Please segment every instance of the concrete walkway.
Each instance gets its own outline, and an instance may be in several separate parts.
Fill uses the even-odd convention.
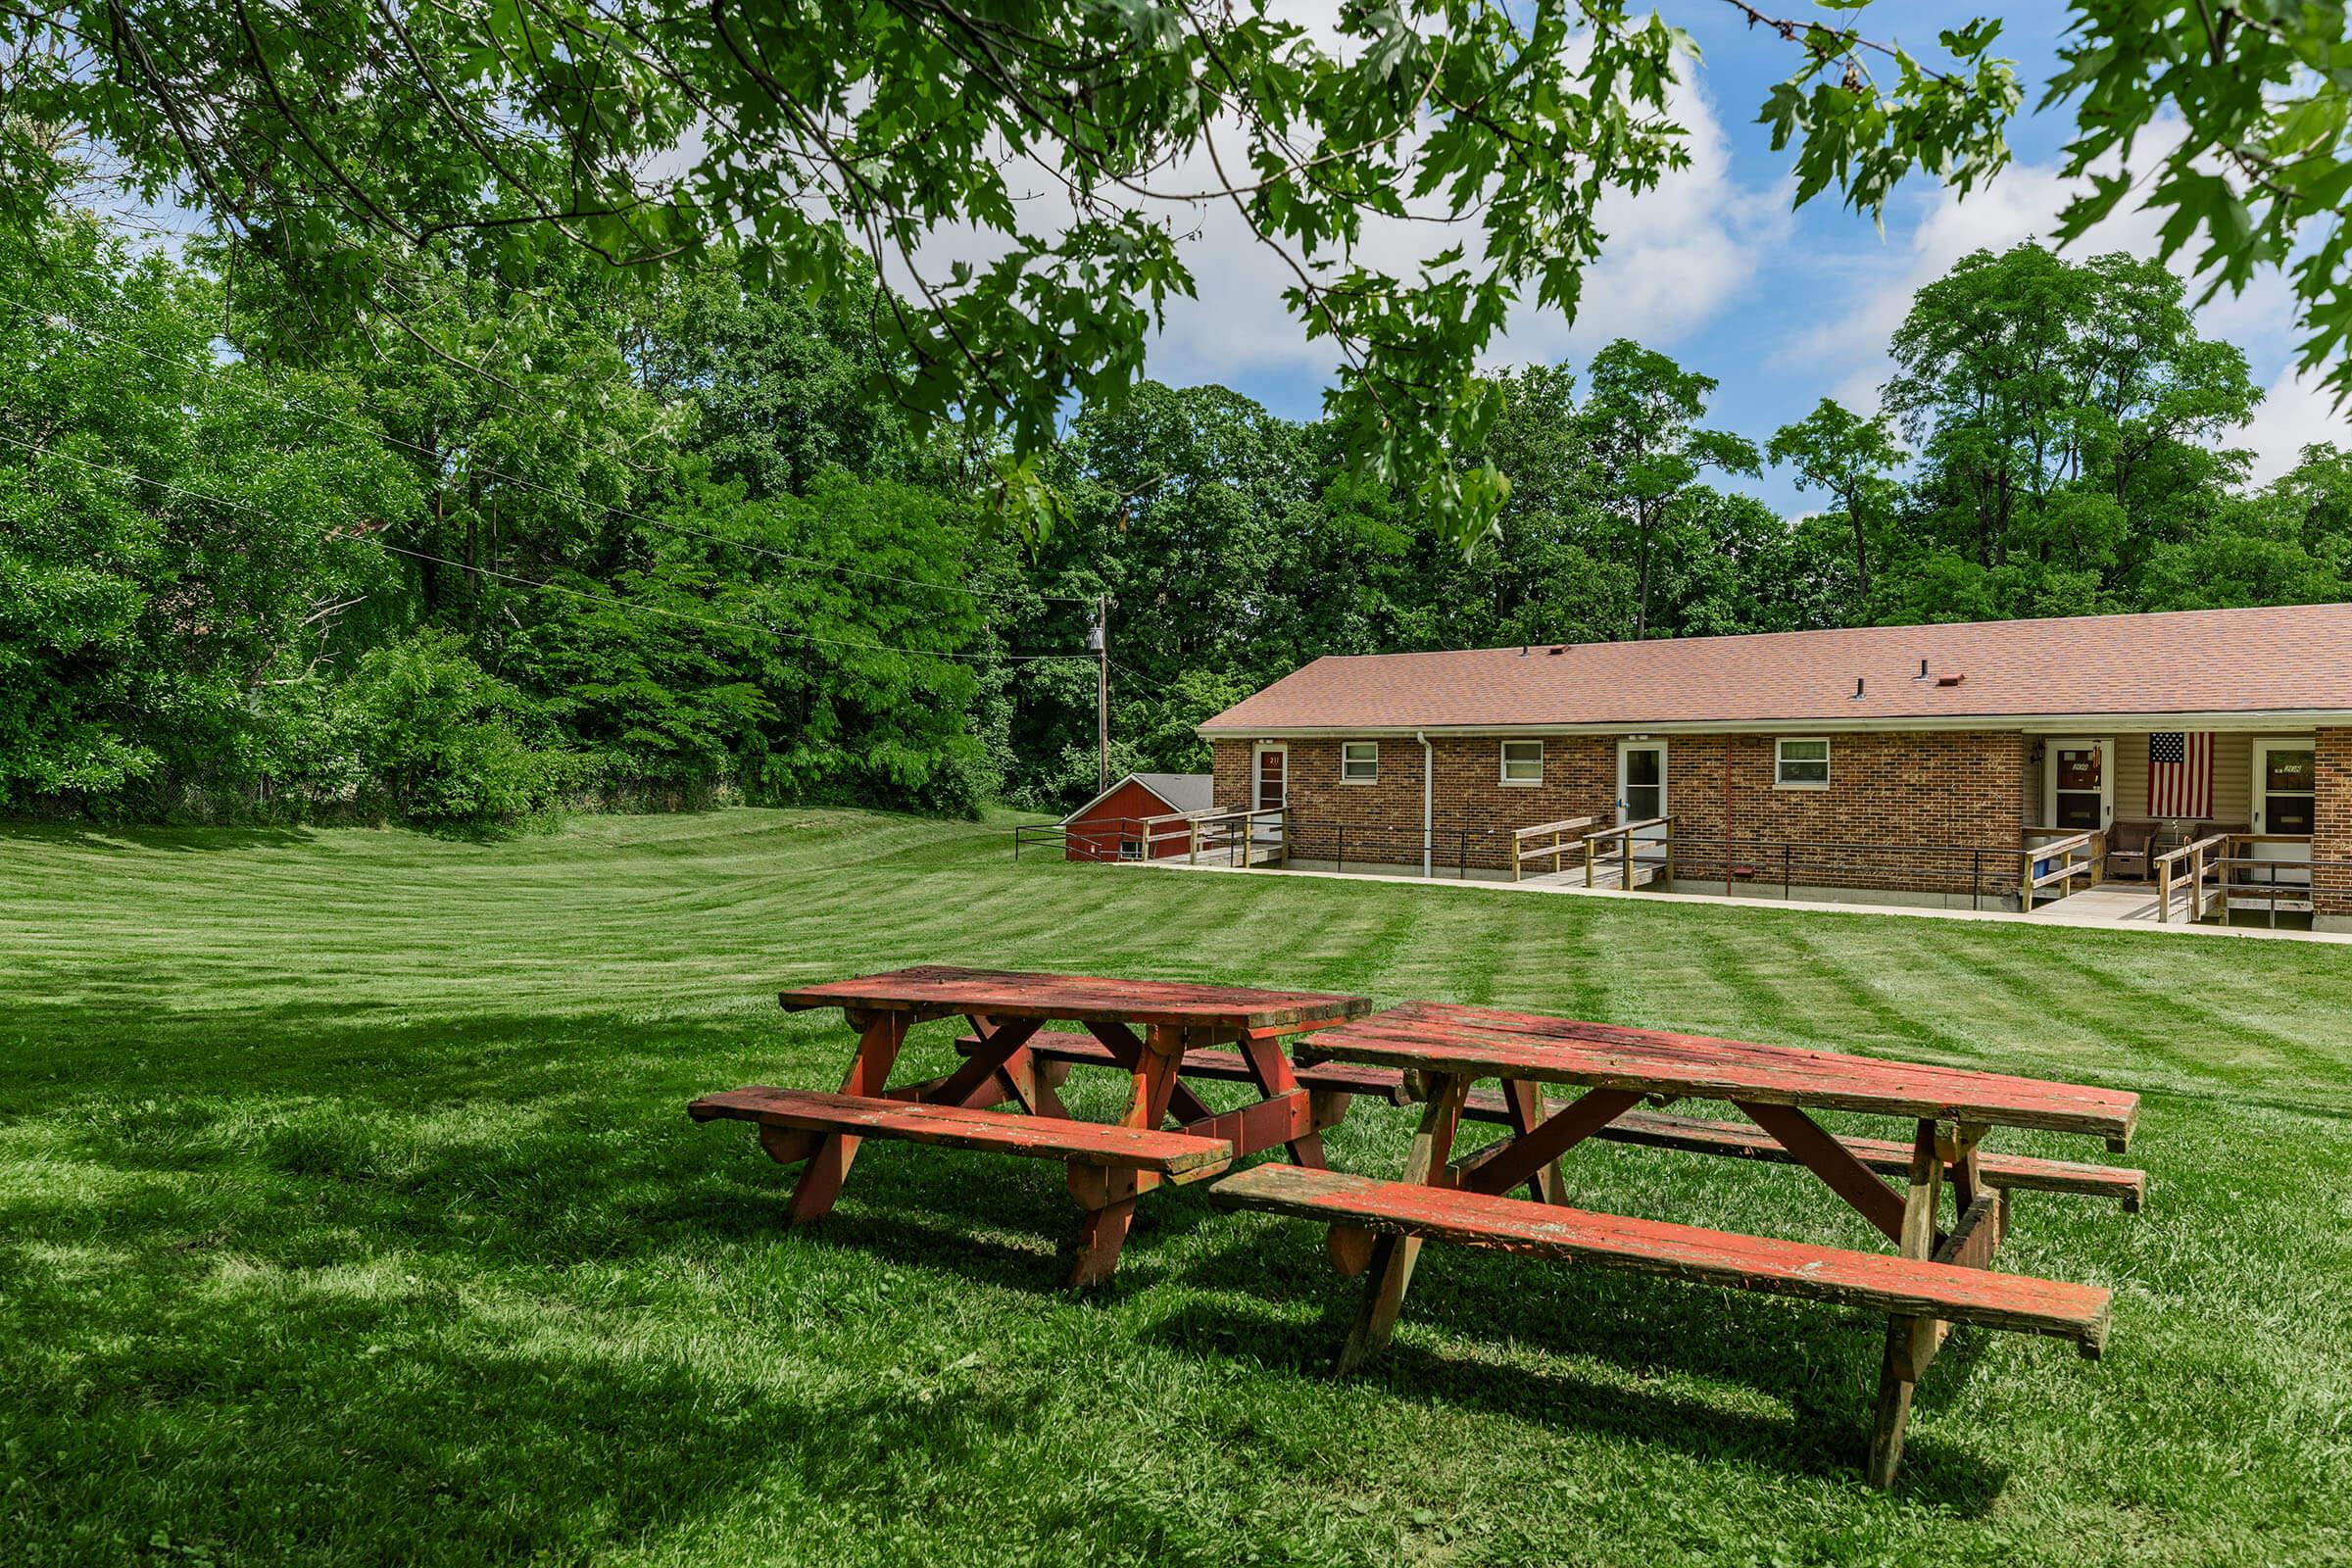
[[[1378,882],[1455,891],[1682,903],[1775,910],[2021,924],[2183,936],[2352,945],[2352,932],[2324,932],[2188,923],[2182,918],[2160,924],[2156,919],[2154,889],[2107,883],[2042,907],[2031,914],[1821,900],[1781,900],[1695,893],[1632,892],[1544,879],[1520,882],[1436,879],[1410,875],[1193,864],[1175,858],[1112,862],[1129,868],[1223,874],[1276,875],[1356,882]]]

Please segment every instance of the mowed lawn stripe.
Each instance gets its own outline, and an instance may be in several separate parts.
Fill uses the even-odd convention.
[[[0,849],[0,1558],[18,1563],[1190,1563],[2320,1562],[2352,1558],[2340,1498],[2352,1493],[2352,971],[2335,949],[1948,922],[1009,859],[1008,817],[963,825],[854,810],[578,818],[554,834],[476,844],[368,830],[7,831]],[[922,960],[1361,991],[1384,1003],[1422,997],[2094,1081],[2142,1090],[2148,1210],[2027,1194],[2003,1264],[2117,1291],[2108,1359],[2086,1366],[2060,1346],[1963,1333],[1922,1384],[1901,1489],[1882,1497],[1856,1482],[1883,1332],[1863,1315],[1444,1248],[1425,1252],[1396,1344],[1364,1378],[1327,1376],[1354,1301],[1308,1223],[1214,1212],[1195,1188],[1152,1195],[1111,1293],[1073,1302],[1054,1285],[1070,1203],[1051,1166],[917,1146],[871,1145],[819,1233],[779,1229],[788,1181],[743,1128],[690,1125],[688,1099],[752,1082],[833,1088],[851,1039],[838,1015],[781,1015],[779,986]],[[1567,1164],[1577,1204],[1859,1246],[1872,1237],[1800,1171],[1593,1144]],[[1345,1168],[1394,1175],[1415,1113],[1363,1102],[1328,1142]],[[908,1073],[956,1061],[944,1024],[909,1042]],[[2082,1139],[2002,1139],[2019,1152],[2098,1159]],[[1107,1114],[1116,1082],[1080,1072],[1072,1102]]]

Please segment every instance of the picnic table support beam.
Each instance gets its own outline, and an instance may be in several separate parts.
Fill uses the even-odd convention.
[[[1735,1101],[1737,1107],[1891,1240],[1901,1240],[1906,1222],[1904,1201],[1841,1143],[1799,1108],[1783,1104]]]
[[[1889,1490],[1900,1463],[1914,1387],[1939,1343],[1938,1324],[1934,1318],[1895,1316],[1888,1321],[1867,1476],[1872,1488]],[[1898,1249],[1902,1256],[1929,1259],[1936,1252],[1936,1226],[1948,1143],[1941,1139],[1936,1122],[1923,1118],[1917,1124],[1908,1191],[1903,1205]]]
[[[1403,1302],[1422,1240],[1417,1236],[1384,1233],[1374,1241],[1364,1297],[1338,1363],[1339,1375],[1347,1375],[1387,1345]],[[1435,1075],[1400,1180],[1407,1183],[1445,1185],[1445,1171],[1469,1087],[1469,1078],[1454,1074]]]
[[[1547,1170],[1556,1184],[1558,1178],[1557,1161],[1566,1152],[1595,1134],[1642,1102],[1642,1094],[1632,1091],[1592,1089],[1527,1133],[1495,1142],[1453,1164],[1448,1184],[1468,1191],[1500,1195],[1523,1183],[1537,1180]]]

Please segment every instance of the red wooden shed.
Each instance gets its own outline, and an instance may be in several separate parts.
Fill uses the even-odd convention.
[[[1069,859],[1109,860],[1143,858],[1143,823],[1150,818],[1208,812],[1213,807],[1213,776],[1208,774],[1131,773],[1061,820],[1066,833],[1066,855]],[[1169,830],[1175,825],[1162,823],[1152,853],[1157,858],[1183,855],[1188,843],[1186,835]]]

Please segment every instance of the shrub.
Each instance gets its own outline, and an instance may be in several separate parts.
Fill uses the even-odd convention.
[[[359,753],[362,803],[419,825],[476,829],[516,823],[557,809],[566,792],[589,781],[583,760],[564,749],[533,744],[536,714],[520,693],[474,662],[454,631],[430,627],[366,654],[339,692],[344,727]]]

